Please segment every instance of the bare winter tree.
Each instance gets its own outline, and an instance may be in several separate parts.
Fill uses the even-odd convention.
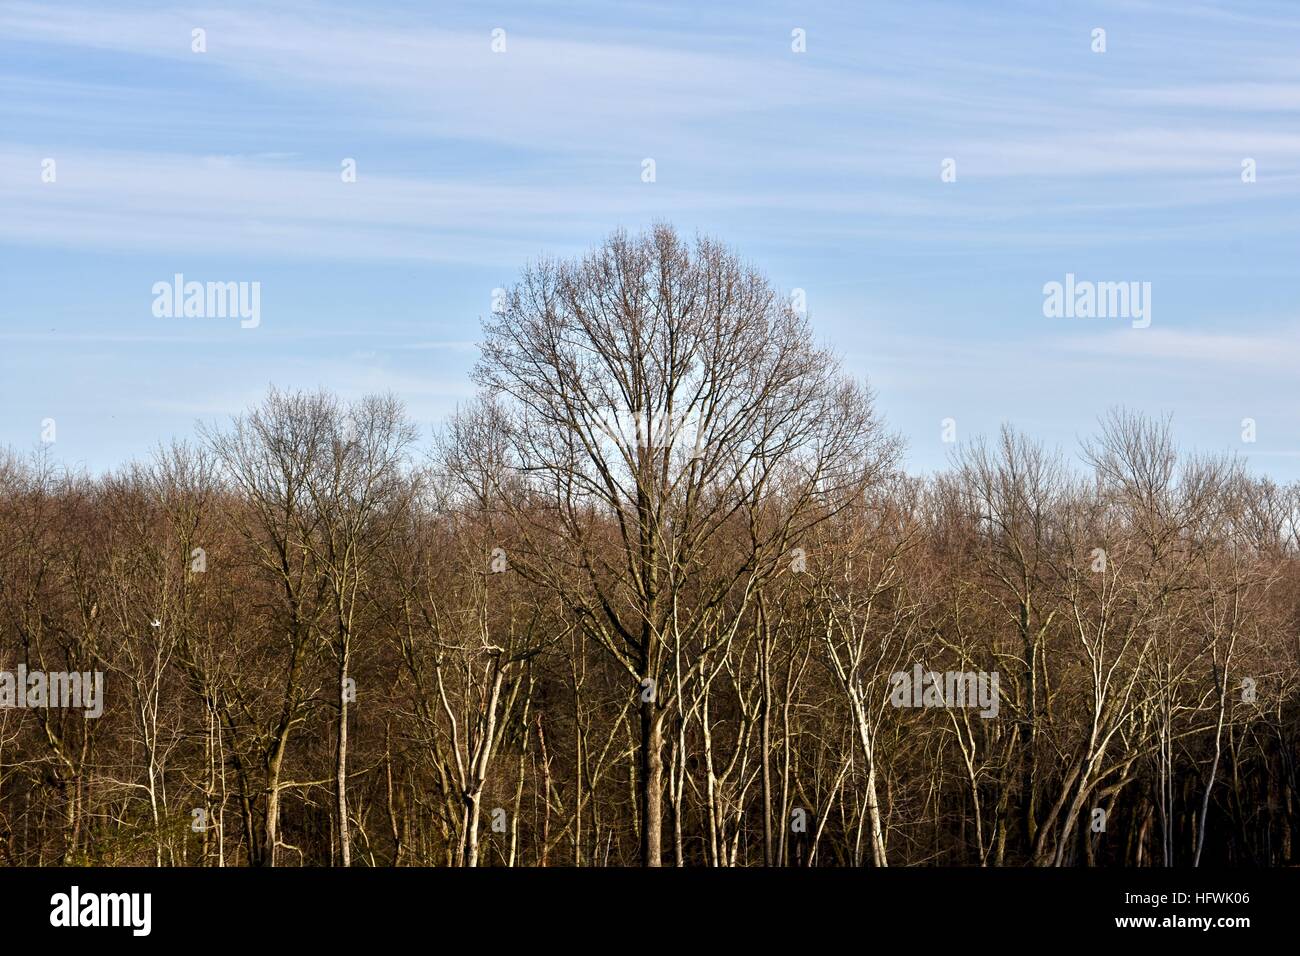
[[[302,540],[327,583],[328,623],[323,625],[337,666],[337,719],[335,773],[336,827],[341,866],[351,866],[351,842],[348,821],[347,779],[348,757],[348,705],[355,696],[355,682],[348,673],[356,639],[374,595],[370,585],[382,555],[393,538],[394,532],[409,520],[413,489],[406,478],[406,456],[417,432],[406,420],[403,407],[393,398],[371,396],[347,408],[322,403],[329,444],[305,477],[305,490],[314,533],[305,526]]]
[[[261,675],[272,680],[261,686],[241,681],[233,688],[237,709],[249,717],[264,775],[264,839],[256,859],[264,865],[275,866],[282,842],[279,829],[282,794],[289,785],[282,777],[292,733],[304,722],[304,710],[314,693],[307,668],[309,655],[320,634],[322,616],[328,612],[329,577],[321,571],[315,544],[324,515],[312,500],[312,481],[333,454],[335,402],[327,394],[284,394],[273,390],[262,407],[235,419],[227,431],[203,430],[203,435],[223,467],[224,474],[245,505],[235,517],[253,563],[253,572],[267,583],[271,612],[264,626],[282,638],[267,644],[272,653],[258,662]],[[269,719],[258,712],[264,707],[271,707]]]
[[[695,676],[711,641],[726,640],[772,572],[794,529],[842,506],[890,462],[893,449],[872,414],[869,394],[840,375],[834,357],[814,346],[808,326],[759,274],[712,240],[688,244],[666,225],[641,236],[615,233],[599,250],[577,262],[543,262],[528,270],[484,329],[486,338],[476,380],[500,401],[495,422],[507,441],[501,500],[511,513],[522,572],[559,590],[588,633],[624,670],[639,701],[638,782],[642,864],[656,867],[661,860],[664,726],[680,708],[681,682]],[[711,547],[733,523],[755,520],[764,507],[783,511],[735,550]],[[705,642],[677,668],[694,640]],[[713,627],[725,607],[731,624]]]

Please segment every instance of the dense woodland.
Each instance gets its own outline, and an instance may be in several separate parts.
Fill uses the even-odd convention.
[[[1013,430],[956,445],[947,471],[918,478],[901,470],[902,442],[785,299],[754,269],[712,240],[685,241],[665,225],[642,235],[615,234],[584,259],[532,264],[484,323],[478,397],[428,438],[393,397],[271,392],[259,406],[102,477],[66,470],[47,452],[0,456],[0,670],[103,671],[106,709],[96,720],[75,709],[0,709],[0,861],[19,865],[486,866],[1286,865],[1298,862],[1300,726],[1300,490],[1249,475],[1236,460],[1180,452],[1167,419],[1112,409],[1081,448],[1056,452]],[[919,664],[928,670],[998,673],[1000,709],[894,707],[889,676]]]

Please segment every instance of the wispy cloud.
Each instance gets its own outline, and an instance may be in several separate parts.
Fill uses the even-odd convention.
[[[1075,336],[1063,340],[1062,345],[1068,352],[1106,356],[1117,359],[1157,359],[1172,362],[1193,362],[1212,367],[1252,367],[1278,369],[1300,367],[1300,327],[1281,332],[1245,333],[1217,333],[1152,327],[1144,329],[1127,329],[1091,336]]]

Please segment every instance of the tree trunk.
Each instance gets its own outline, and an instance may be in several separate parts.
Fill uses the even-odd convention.
[[[642,702],[640,713],[641,732],[639,796],[641,815],[641,864],[646,867],[661,867],[662,813],[662,777],[663,773],[661,716],[654,702]]]
[[[348,822],[347,782],[348,726],[348,705],[346,690],[349,651],[345,642],[339,661],[339,681],[338,742],[336,772],[337,826],[341,866],[350,867],[350,838]]]

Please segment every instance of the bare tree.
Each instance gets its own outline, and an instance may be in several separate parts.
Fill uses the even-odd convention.
[[[831,498],[851,492],[890,454],[864,391],[841,377],[832,356],[814,346],[807,325],[760,275],[710,239],[689,246],[666,225],[641,236],[617,234],[580,262],[543,262],[528,270],[509,294],[502,312],[486,322],[483,355],[475,377],[500,402],[494,421],[507,443],[502,499],[511,510],[522,572],[557,589],[589,634],[624,669],[640,702],[639,777],[642,864],[657,867],[662,855],[663,727],[679,711],[681,687],[673,663],[690,640],[708,631],[728,596],[741,593],[729,612],[736,621],[776,562],[790,522],[778,521],[743,549],[726,555],[709,544],[784,480],[790,509],[816,495]],[[687,664],[682,680],[695,676],[700,658]]]

